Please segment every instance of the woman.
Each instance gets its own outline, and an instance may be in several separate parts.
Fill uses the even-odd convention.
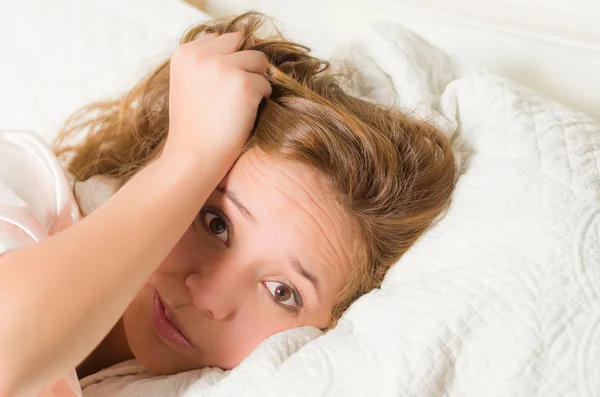
[[[52,237],[32,245],[13,248],[0,258],[2,306],[0,388],[5,395],[34,395],[52,383],[46,393],[62,393],[61,384],[52,382],[76,365],[79,378],[108,366],[134,357],[153,374],[169,374],[209,366],[233,368],[263,340],[278,332],[298,326],[331,327],[351,302],[379,285],[389,267],[399,259],[447,205],[455,180],[455,164],[448,140],[426,122],[412,120],[396,110],[371,104],[345,94],[324,61],[311,57],[305,47],[286,41],[279,35],[264,35],[264,17],[250,12],[236,18],[205,23],[189,30],[169,62],[164,63],[124,97],[84,108],[70,120],[56,146],[75,182],[108,180],[120,188],[104,205],[70,227],[74,205],[58,205],[61,214],[46,225]],[[14,239],[15,229],[5,228],[4,235]]]

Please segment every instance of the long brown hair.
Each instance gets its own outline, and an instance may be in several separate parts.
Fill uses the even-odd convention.
[[[188,30],[180,42],[186,43],[205,33],[243,31],[244,39],[240,48],[246,48],[250,37],[256,38],[254,49],[264,52],[270,61],[269,77],[274,92],[262,107],[245,150],[256,147],[268,154],[285,158],[310,167],[322,176],[351,219],[358,239],[354,270],[333,311],[334,320],[358,297],[380,285],[386,272],[409,248],[448,204],[455,182],[456,165],[449,141],[445,136],[430,124],[407,116],[398,110],[367,102],[348,95],[340,87],[338,76],[330,71],[328,62],[312,57],[307,47],[286,40],[261,13],[250,12],[234,18],[219,19],[195,26]],[[117,177],[123,184],[160,154],[168,131],[169,60],[158,67],[130,91],[118,99],[92,104],[80,110],[69,119],[54,147],[77,180],[82,181],[99,174]]]

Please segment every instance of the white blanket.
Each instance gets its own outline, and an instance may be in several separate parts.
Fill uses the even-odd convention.
[[[461,174],[450,210],[402,259],[388,275],[382,287],[355,302],[334,330],[324,335],[312,328],[295,329],[270,338],[232,372],[207,369],[166,377],[152,378],[131,361],[84,380],[85,396],[313,396],[600,396],[600,126],[593,120],[492,75],[466,68],[403,29],[380,23],[368,31],[361,31],[352,48],[342,47],[337,54],[362,68],[351,87],[356,93],[375,100],[395,103],[437,123],[451,138],[461,161]],[[123,90],[126,82],[141,74],[140,61],[162,54],[188,24],[202,16],[172,0],[124,0],[119,2],[66,0],[25,0],[0,4],[0,16],[11,6],[21,11],[0,27],[0,43],[7,56],[0,69],[0,126],[7,128],[36,128],[49,139],[59,121],[81,104]],[[26,39],[27,47],[9,45],[17,36]],[[50,21],[39,18],[40,9],[57,19]]]

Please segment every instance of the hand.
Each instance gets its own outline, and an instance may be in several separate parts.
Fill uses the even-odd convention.
[[[200,161],[209,159],[222,158],[229,162],[229,167],[235,161],[246,143],[256,118],[258,107],[263,97],[268,97],[271,93],[271,86],[265,76],[269,63],[263,52],[248,50],[236,51],[242,40],[241,33],[235,32],[221,35],[208,34],[179,47],[172,56],[170,67],[169,119],[169,132],[164,153],[175,153],[176,157],[189,152]]]

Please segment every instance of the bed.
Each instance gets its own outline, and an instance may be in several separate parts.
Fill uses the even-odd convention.
[[[348,1],[343,15],[341,2],[322,2],[323,9],[341,18],[364,18],[363,25],[355,19],[340,20],[337,32],[317,41],[324,33],[317,28],[306,34],[305,43],[315,43],[319,54],[356,65],[360,71],[348,87],[354,94],[379,103],[393,103],[434,123],[450,137],[461,165],[458,185],[449,210],[389,272],[381,288],[361,298],[344,314],[336,328],[325,334],[310,327],[288,330],[265,341],[240,366],[231,371],[209,368],[167,377],[152,378],[127,362],[84,383],[85,396],[348,396],[600,396],[600,124],[593,118],[600,116],[593,104],[599,93],[592,66],[600,63],[593,29],[585,34],[590,47],[570,47],[564,42],[553,42],[536,55],[564,63],[564,51],[571,51],[579,72],[545,70],[530,86],[543,94],[481,69],[477,54],[459,58],[460,52],[475,48],[481,37],[471,37],[476,25],[461,25],[460,18],[436,28],[439,36],[466,29],[460,51],[440,49],[399,22],[375,20],[371,13],[392,15],[399,3]],[[187,25],[210,16],[182,2],[173,0],[125,0],[120,2],[65,0],[26,0],[1,3],[0,46],[5,56],[0,68],[0,128],[35,130],[51,141],[63,119],[82,104],[120,93],[167,55]],[[499,52],[508,57],[518,32],[497,30]],[[300,18],[313,16],[312,26],[323,26],[308,7],[289,21],[288,33],[301,33]],[[421,15],[412,22],[435,23],[425,11],[408,7],[405,15]],[[569,87],[581,83],[581,98],[560,85],[568,77]],[[548,84],[542,74],[556,72],[557,85]],[[495,64],[490,56],[488,69],[501,73],[502,63]],[[581,18],[591,20],[596,9],[591,7]],[[265,2],[266,11],[278,12],[273,2]],[[524,57],[524,64],[535,69],[536,63]],[[223,2],[221,8],[248,4]],[[516,7],[526,7],[524,0],[510,2]],[[590,65],[580,65],[589,56]]]

